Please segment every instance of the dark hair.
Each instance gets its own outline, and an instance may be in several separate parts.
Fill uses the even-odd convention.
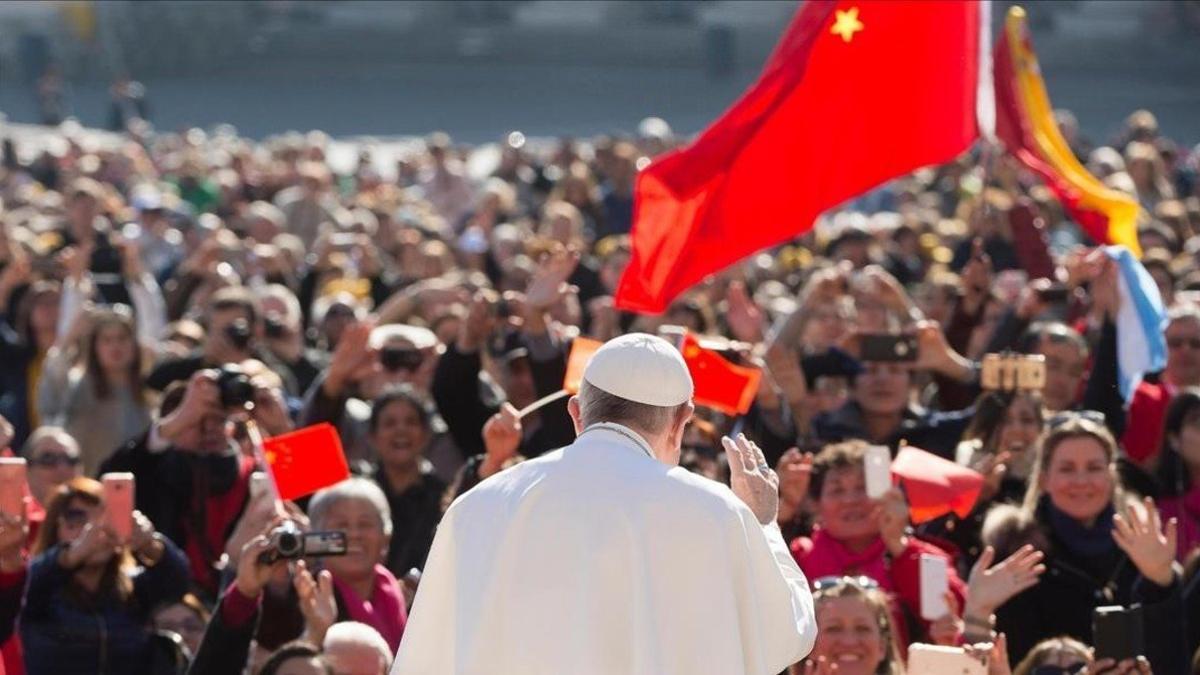
[[[302,640],[294,640],[283,645],[271,654],[263,664],[258,675],[275,675],[286,661],[293,658],[317,658],[328,675],[335,675],[332,667],[322,656],[321,650],[312,644]]]
[[[384,410],[390,405],[396,402],[405,402],[417,412],[421,426],[427,431],[432,428],[433,409],[431,404],[424,396],[409,385],[403,384],[388,388],[373,400],[370,413],[368,429],[373,434],[377,429],[379,420]]]
[[[1088,343],[1079,332],[1062,322],[1039,322],[1032,325],[1022,336],[1020,340],[1020,351],[1024,353],[1033,353],[1037,350],[1039,342],[1043,338],[1054,344],[1069,344],[1077,348],[1086,359],[1089,353]]]
[[[975,413],[962,435],[962,441],[978,440],[983,449],[989,452],[994,452],[998,432],[1004,423],[1007,411],[1019,397],[1026,397],[1031,399],[1040,424],[1044,426],[1043,408],[1039,392],[1019,391],[993,391],[984,391],[975,402]]]
[[[1164,497],[1179,497],[1187,493],[1192,487],[1190,473],[1183,458],[1171,437],[1180,433],[1185,421],[1195,410],[1200,409],[1200,388],[1186,388],[1177,393],[1168,406],[1165,417],[1158,463],[1155,473]]]
[[[37,346],[31,320],[34,305],[45,296],[56,295],[61,296],[61,285],[56,281],[43,281],[35,281],[18,301],[15,313],[14,328],[19,338],[27,347],[36,350]]]
[[[137,337],[133,317],[125,305],[117,305],[110,309],[97,311],[93,317],[93,323],[87,337],[85,364],[86,371],[92,382],[96,399],[109,399],[113,394],[112,385],[100,364],[97,352],[97,345],[101,331],[112,326],[117,326],[125,330],[127,336],[133,344],[134,354],[128,369],[128,374],[133,400],[142,405],[145,401],[145,389],[142,385],[143,369],[143,361],[141,349]]]
[[[836,470],[855,467],[862,467],[868,443],[862,440],[850,440],[825,446],[814,458],[809,488],[809,494],[815,499],[819,499],[823,487],[823,483],[831,472]]]

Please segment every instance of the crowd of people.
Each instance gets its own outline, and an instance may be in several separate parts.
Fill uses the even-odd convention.
[[[572,442],[575,432],[562,399],[521,417],[518,410],[562,387],[571,341],[682,325],[732,361],[765,371],[753,407],[740,417],[700,408],[685,435],[682,467],[727,483],[721,435],[742,432],[758,444],[781,477],[780,525],[813,589],[819,632],[814,652],[791,670],[804,675],[903,673],[910,644],[966,645],[989,656],[989,673],[1187,673],[1200,641],[1200,300],[1200,153],[1169,141],[1148,111],[1138,111],[1110,145],[1091,147],[1065,112],[1062,129],[1093,174],[1140,202],[1142,259],[1169,311],[1167,368],[1147,375],[1127,401],[1118,387],[1116,318],[1123,303],[1116,264],[1071,221],[1051,194],[998,149],[983,149],[892,182],[823,218],[810,233],[706,279],[657,317],[624,313],[613,305],[616,286],[629,257],[635,174],[652,158],[681,142],[660,119],[645,122],[636,136],[557,141],[535,149],[515,133],[499,144],[499,162],[483,176],[465,169],[474,149],[433,133],[418,150],[391,158],[366,145],[350,171],[331,169],[328,138],[318,132],[254,141],[229,132],[156,133],[136,123],[115,144],[64,131],[61,149],[28,153],[8,137],[0,163],[0,447],[28,461],[25,512],[0,514],[0,636],[3,673],[385,673],[404,640],[405,621],[441,514],[454,498],[507,467]],[[868,499],[862,462],[869,446],[908,444],[970,467],[986,478],[971,515],[913,524],[903,490]],[[320,422],[335,424],[354,477],[282,507],[262,487],[251,427],[270,437]],[[1098,606],[1139,604],[1144,608],[1144,658],[1118,663],[1094,658],[1091,615]],[[1042,355],[1047,368],[1041,388],[982,388],[979,362],[1000,351]],[[272,555],[285,522],[302,531],[344,531],[347,554],[296,561]],[[132,472],[136,483],[132,535],[122,538],[107,519],[102,474]],[[944,617],[922,618],[918,566],[930,555],[944,561],[949,586]],[[862,348],[864,335],[911,335],[916,358],[883,361]],[[250,383],[240,400],[229,383]]]

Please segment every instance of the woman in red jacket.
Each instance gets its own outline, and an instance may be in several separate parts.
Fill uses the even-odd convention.
[[[863,460],[867,442],[850,441],[826,446],[814,460],[809,493],[816,502],[817,525],[810,537],[798,537],[791,545],[793,556],[809,580],[833,576],[862,575],[873,579],[888,596],[901,646],[913,638],[924,637],[935,643],[952,644],[959,638],[957,620],[952,616],[931,623],[920,620],[919,560],[924,553],[945,559],[950,589],[959,608],[951,608],[954,615],[963,605],[966,587],[956,572],[951,557],[941,549],[910,534],[907,504],[899,489],[892,489],[879,500],[871,500],[866,496]]]

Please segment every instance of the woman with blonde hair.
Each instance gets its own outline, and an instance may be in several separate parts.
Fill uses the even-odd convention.
[[[1001,505],[991,509],[984,526],[984,543],[995,546],[999,556],[1005,556],[1017,545],[1036,542],[1045,555],[1046,572],[1036,584],[997,608],[989,608],[975,617],[968,608],[966,623],[987,625],[994,609],[996,628],[1007,634],[1010,660],[1018,662],[1047,635],[1066,635],[1090,644],[1092,637],[1092,612],[1097,606],[1145,604],[1147,653],[1158,672],[1182,672],[1184,662],[1182,628],[1167,618],[1172,611],[1181,611],[1180,582],[1175,560],[1176,522],[1162,523],[1151,499],[1140,505],[1125,493],[1116,472],[1117,446],[1101,415],[1089,411],[1061,413],[1048,420],[1039,444],[1024,503],[1020,507]]]

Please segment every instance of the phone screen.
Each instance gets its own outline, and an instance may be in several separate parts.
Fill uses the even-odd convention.
[[[101,480],[104,492],[106,520],[117,535],[121,543],[128,543],[132,536],[133,527],[134,477],[132,473],[110,473],[102,476]]]
[[[946,603],[944,596],[948,588],[947,562],[943,558],[929,554],[922,554],[920,558],[920,587],[921,615],[924,620],[933,621],[944,617],[950,610]]]
[[[869,446],[864,455],[864,472],[866,492],[869,499],[880,499],[892,486],[890,466],[891,462],[891,456],[889,448],[885,446]]]

